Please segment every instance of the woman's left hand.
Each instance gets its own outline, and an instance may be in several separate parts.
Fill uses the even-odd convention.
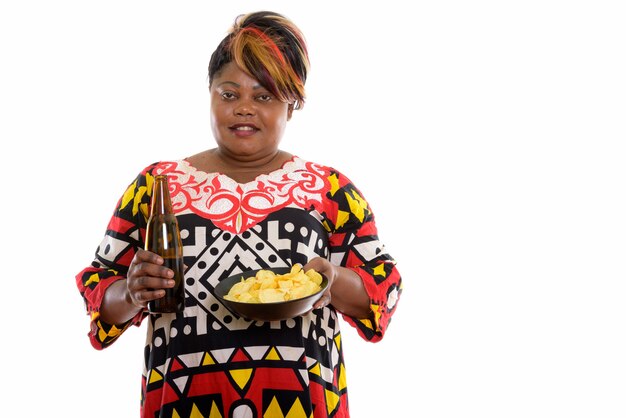
[[[322,295],[313,305],[312,309],[317,309],[325,307],[331,304],[332,299],[331,292],[332,285],[337,276],[337,267],[335,266],[326,259],[321,257],[317,257],[310,260],[303,268],[305,272],[312,269],[328,278],[328,285],[325,292]]]

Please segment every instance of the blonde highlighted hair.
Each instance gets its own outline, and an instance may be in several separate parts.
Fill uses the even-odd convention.
[[[290,104],[296,109],[303,108],[306,96],[304,87],[310,64],[305,40],[301,31],[289,19],[277,13],[266,11],[261,11],[238,16],[232,28],[213,53],[209,65],[209,86],[214,78],[226,64],[233,62],[250,76],[258,80],[260,84],[280,100]]]

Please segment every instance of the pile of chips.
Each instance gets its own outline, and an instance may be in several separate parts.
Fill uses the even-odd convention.
[[[277,274],[269,270],[261,270],[257,272],[255,276],[246,278],[242,276],[241,281],[234,284],[224,298],[231,301],[250,303],[263,303],[282,302],[302,298],[318,292],[321,288],[322,278],[321,274],[312,269],[305,272],[300,264],[295,264],[289,273],[283,274]]]

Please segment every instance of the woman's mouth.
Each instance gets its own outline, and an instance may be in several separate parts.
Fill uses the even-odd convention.
[[[247,136],[253,135],[255,133],[259,130],[254,124],[237,124],[233,125],[229,128],[235,135],[244,137]]]

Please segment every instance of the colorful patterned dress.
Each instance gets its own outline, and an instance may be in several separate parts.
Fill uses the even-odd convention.
[[[77,284],[91,319],[90,341],[97,350],[111,345],[129,326],[148,322],[140,409],[142,417],[283,417],[288,418],[349,417],[348,403],[339,316],[354,328],[363,339],[376,343],[383,337],[402,290],[401,279],[394,262],[379,240],[372,212],[358,189],[344,176],[334,169],[294,157],[279,169],[245,184],[238,183],[223,174],[198,171],[184,160],[155,163],[144,169],[124,193],[108,225],[105,236],[91,265],[76,276]],[[362,278],[370,298],[372,319],[360,320],[338,313],[332,305],[289,320],[266,322],[250,321],[234,315],[217,300],[212,291],[221,279],[248,270],[304,264],[315,256],[325,257],[335,264],[351,268]],[[183,313],[152,315],[142,312],[126,324],[115,326],[101,321],[99,311],[105,291],[113,282],[124,278],[135,252],[143,243],[154,175],[169,174],[172,201],[181,229],[185,263],[186,308]]]

